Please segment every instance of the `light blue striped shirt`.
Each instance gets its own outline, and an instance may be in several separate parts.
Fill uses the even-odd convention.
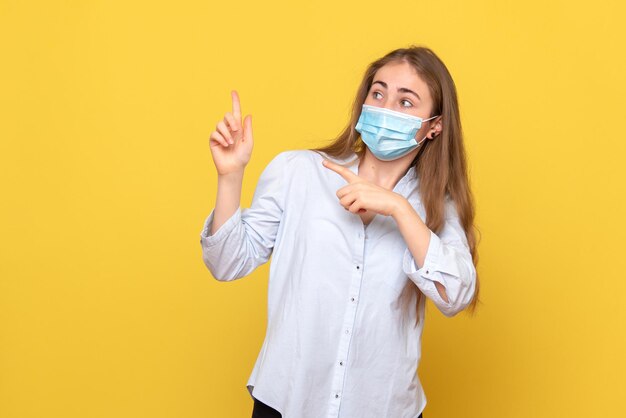
[[[474,295],[476,274],[465,234],[452,201],[447,197],[445,226],[439,234],[432,233],[423,267],[418,267],[392,217],[378,214],[366,227],[358,215],[345,210],[338,201],[336,191],[347,184],[342,177],[322,165],[322,156],[310,150],[287,150],[275,156],[261,173],[250,208],[239,209],[211,236],[214,208],[205,221],[200,237],[203,261],[216,280],[231,281],[248,275],[271,258],[268,286],[268,320],[265,338],[247,384],[250,394],[280,412],[284,418],[312,418],[417,417],[426,406],[426,397],[416,372],[421,355],[421,340],[426,298],[422,297],[419,308],[421,321],[417,321],[417,292],[421,291],[447,316],[452,316],[466,307]],[[417,191],[418,181],[413,166],[392,189],[408,200],[424,221],[425,211]],[[354,155],[346,159],[326,158],[339,163],[353,162],[349,169],[358,174],[358,158]],[[449,302],[443,300],[436,289],[435,281],[445,286]]]

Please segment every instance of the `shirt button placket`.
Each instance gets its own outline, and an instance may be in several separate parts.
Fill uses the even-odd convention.
[[[353,262],[355,267],[351,278],[349,292],[349,303],[345,312],[342,335],[340,339],[334,375],[332,383],[331,405],[328,416],[336,418],[339,416],[339,412],[341,400],[341,395],[347,371],[349,348],[356,318],[358,304],[357,302],[363,278],[363,268],[366,236],[363,225],[359,218],[356,218],[359,224],[353,249]]]

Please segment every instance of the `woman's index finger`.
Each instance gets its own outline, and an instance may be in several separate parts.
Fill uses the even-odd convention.
[[[342,166],[331,161],[323,158],[323,165],[333,171],[334,171],[343,177],[348,183],[352,183],[355,180],[359,179],[359,177],[346,167]]]
[[[232,112],[235,117],[239,120],[241,120],[241,110],[239,98],[238,94],[234,89],[231,93],[232,97]]]

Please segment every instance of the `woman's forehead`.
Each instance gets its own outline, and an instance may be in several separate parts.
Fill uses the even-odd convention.
[[[396,91],[397,88],[407,88],[415,91],[423,98],[429,94],[428,84],[420,77],[415,69],[409,64],[405,62],[392,62],[394,63],[389,63],[378,69],[372,81],[382,81],[386,83],[387,87]]]

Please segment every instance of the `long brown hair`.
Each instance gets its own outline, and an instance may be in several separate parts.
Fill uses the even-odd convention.
[[[441,114],[443,128],[436,140],[428,140],[424,142],[412,163],[419,179],[419,192],[426,211],[426,225],[435,233],[441,232],[445,221],[445,199],[448,194],[455,205],[462,226],[466,234],[471,255],[475,267],[478,261],[476,228],[474,224],[475,213],[474,200],[469,184],[465,151],[455,84],[447,68],[437,55],[429,48],[412,45],[410,47],[393,50],[367,67],[353,103],[350,120],[342,132],[328,145],[309,150],[323,152],[335,158],[347,158],[355,152],[361,160],[367,149],[355,127],[375,75],[380,68],[389,63],[405,62],[411,65],[428,86],[434,104],[430,117]],[[473,315],[478,305],[479,283],[477,272],[475,292],[468,309]],[[422,292],[418,291],[418,309]]]

